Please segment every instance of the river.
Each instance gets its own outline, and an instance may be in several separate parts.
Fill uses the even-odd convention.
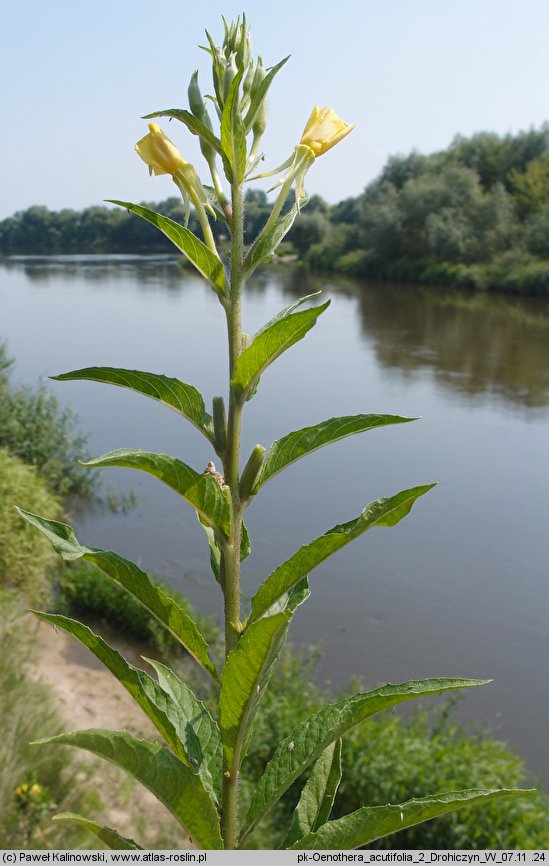
[[[311,454],[269,482],[246,513],[254,551],[244,566],[243,587],[247,597],[278,563],[334,525],[355,518],[369,501],[415,485],[438,481],[438,487],[418,501],[410,515],[393,529],[372,529],[311,574],[312,596],[296,617],[291,635],[293,645],[323,644],[320,676],[339,686],[357,674],[366,686],[432,676],[494,677],[494,684],[469,692],[460,703],[461,718],[487,723],[524,755],[533,774],[549,779],[545,721],[549,710],[548,660],[549,656],[549,536],[545,496],[549,486],[549,302],[308,276],[291,267],[279,267],[256,276],[246,290],[244,328],[251,333],[294,298],[322,288],[333,303],[314,329],[264,373],[256,398],[245,406],[244,455],[258,442],[266,446],[286,433],[336,415],[376,412],[420,417],[419,421],[364,433]],[[124,366],[175,375],[199,388],[210,406],[212,396],[225,393],[227,370],[224,318],[216,298],[202,281],[180,270],[171,257],[69,256],[46,258],[15,257],[0,263],[0,334],[17,360],[15,380],[31,384],[48,375],[90,365]],[[98,506],[75,511],[73,518],[80,540],[90,545],[114,549],[183,590],[195,604],[219,617],[218,589],[209,571],[205,538],[191,509],[155,479],[128,470],[102,469],[102,490],[135,491],[139,504],[126,515]],[[173,454],[201,471],[214,456],[198,432],[168,409],[130,392],[93,383],[50,383],[51,392],[76,409],[94,455],[123,446]]]

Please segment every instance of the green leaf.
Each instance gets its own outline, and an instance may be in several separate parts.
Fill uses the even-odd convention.
[[[90,628],[77,621],[62,615],[53,614],[32,610],[36,616],[58,628],[62,629],[73,636],[89,649],[111,672],[138,703],[175,753],[183,762],[191,766],[190,756],[183,747],[182,741],[176,732],[174,723],[181,729],[178,718],[170,719],[170,709],[174,713],[167,696],[156,682],[146,673],[130,664],[115,650],[108,645],[103,639],[92,632]]]
[[[187,753],[191,756],[191,764],[201,776],[206,788],[212,787],[216,798],[220,799],[221,791],[222,750],[219,726],[201,700],[197,698],[189,687],[170,668],[156,660],[146,658],[145,660],[157,671],[159,686],[171,699],[177,708],[185,729],[178,732],[185,744]]]
[[[99,729],[91,729],[66,733],[37,741],[34,745],[56,744],[73,746],[92,752],[126,771],[147,788],[166,806],[189,833],[194,844],[201,848],[218,850],[223,847],[218,813],[200,778],[185,765],[168,749],[160,744],[137,739],[126,731],[114,731]]]
[[[358,518],[334,527],[312,542],[304,546],[273,572],[262,584],[252,599],[252,613],[249,621],[254,621],[267,612],[282,594],[286,592],[304,576],[334,553],[372,527],[377,526],[393,526],[408,514],[416,500],[436,485],[430,484],[403,491],[391,497],[374,501],[367,506]]]
[[[220,750],[219,729],[202,703],[197,700],[188,687],[181,683],[177,698],[163,685],[164,677],[157,682],[145,672],[128,663],[121,655],[87,627],[79,622],[61,615],[32,611],[38,617],[66,631],[77,639],[97,657],[128,691],[151,720],[172,750],[194,772],[200,775],[205,786],[216,800],[209,762],[201,739],[211,753],[211,741],[216,736],[213,728],[217,729],[217,742]],[[203,716],[207,716],[203,724],[211,723],[207,737],[202,738],[196,729]],[[215,770],[218,776],[220,767],[216,765]],[[151,665],[156,669],[156,663],[149,661]]]
[[[303,789],[297,806],[294,812],[289,832],[281,847],[285,849],[289,848],[296,842],[314,832],[328,820],[342,775],[342,765],[341,761],[342,741],[338,739],[328,746],[317,761],[310,776]]]
[[[198,511],[197,516],[200,524],[207,537],[210,555],[210,565],[216,581],[221,585],[221,550],[218,543],[215,530],[210,526],[203,522]]]
[[[318,317],[330,305],[329,301],[324,304],[280,319],[256,336],[251,344],[239,357],[232,383],[233,387],[243,392],[248,391],[256,382],[267,367],[286,350],[303,338],[308,331],[314,326]]]
[[[238,91],[244,70],[243,66],[235,76],[230,86],[223,108],[221,123],[221,143],[223,160],[228,180],[232,182],[235,173],[239,183],[243,181],[246,165],[247,154],[246,135],[246,130],[238,112]]]
[[[72,561],[81,558],[91,562],[107,574],[134,596],[159,620],[196,660],[217,682],[218,678],[217,672],[208,655],[208,646],[194,621],[187,612],[172,599],[159,587],[154,585],[146,573],[139,569],[137,565],[113,552],[87,547],[79,543],[71,527],[59,522],[49,520],[17,508],[18,513],[28,522],[42,532],[48,539],[57,553],[65,560]]]
[[[462,791],[442,793],[436,796],[409,800],[399,805],[391,805],[364,807],[339,819],[326,823],[317,830],[291,845],[291,849],[308,850],[324,849],[352,850],[398,831],[467,806],[477,806],[502,797],[522,795],[533,793],[533,791],[517,789],[470,789]]]
[[[160,117],[167,117],[176,119],[185,124],[190,132],[200,137],[214,148],[217,152],[221,154],[221,142],[207,126],[194,115],[187,110],[175,109],[167,109],[160,111],[151,113],[144,116],[143,119],[152,119]]]
[[[270,69],[263,79],[252,96],[249,108],[244,121],[244,125],[246,133],[250,132],[254,124],[262,103],[266,96],[273,79],[277,73],[288,60],[290,56],[290,54]]]
[[[251,726],[258,701],[272,671],[280,636],[284,633],[291,615],[289,611],[264,618],[247,629],[240,639],[236,647],[229,655],[223,673],[219,704],[219,721],[224,752],[227,764],[231,766],[236,757],[239,762],[247,731]]]
[[[220,295],[224,295],[225,287],[225,275],[223,265],[220,259],[200,240],[190,231],[178,223],[143,206],[118,200],[106,200],[112,203],[118,205],[140,216],[160,229],[211,284],[213,289]]]
[[[71,823],[75,823],[85,828],[96,836],[112,850],[145,850],[133,840],[122,836],[115,830],[104,826],[83,817],[75,813],[65,812],[53,816],[52,820],[57,821]]]
[[[203,522],[197,512],[197,514],[200,524],[207,537],[210,554],[210,565],[216,581],[221,584],[221,549],[219,545],[215,530]],[[242,528],[240,551],[241,563],[251,554],[251,542],[247,528],[243,521]]]
[[[247,276],[251,275],[258,266],[271,260],[274,252],[292,226],[298,213],[298,208],[294,205],[288,213],[276,222],[274,226],[264,235],[261,233],[247,254],[243,264],[243,269]]]
[[[288,611],[292,614],[295,613],[296,609],[309,598],[310,592],[308,578],[304,577],[286,592],[282,594],[274,604],[270,607],[268,612],[269,616],[273,615],[280,612]]]
[[[296,300],[279,312],[260,328],[254,335],[254,339],[277,322],[285,318],[296,309],[308,301],[318,297],[322,294],[322,291],[318,291],[305,296],[304,296]]]
[[[84,380],[105,383],[127,388],[150,397],[173,409],[188,420],[213,443],[213,421],[211,416],[206,412],[202,396],[197,389],[176,379],[153,373],[109,367],[89,367],[49,377],[56,381]]]
[[[228,534],[230,526],[230,506],[226,487],[222,488],[210,474],[199,474],[186,464],[176,458],[166,455],[131,449],[118,449],[81,464],[87,466],[106,467],[113,466],[131,468],[146,472],[162,481],[174,490],[191,504],[207,524]]]
[[[311,763],[317,760],[325,749],[354,726],[376,713],[415,698],[438,694],[445,691],[483,685],[491,680],[452,678],[441,678],[407,682],[397,685],[389,684],[369,692],[360,693],[328,706],[296,726],[290,735],[280,743],[256,786],[245,824],[242,840],[249,835],[258,822]]]
[[[256,490],[269,479],[281,471],[287,466],[304,456],[315,451],[324,446],[340,440],[348,436],[389,425],[406,423],[418,419],[391,415],[366,414],[336,417],[288,434],[282,438],[274,442],[268,452],[257,483]]]
[[[242,526],[240,552],[241,562],[245,560],[250,555],[251,551],[251,542],[247,528],[243,521]]]

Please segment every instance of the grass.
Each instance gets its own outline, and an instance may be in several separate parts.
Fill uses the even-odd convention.
[[[77,764],[66,750],[42,748],[29,745],[32,741],[61,732],[62,726],[55,708],[55,704],[46,687],[30,680],[27,672],[29,660],[35,650],[34,624],[29,616],[24,614],[15,594],[0,590],[0,720],[2,733],[0,747],[0,849],[29,849],[94,847],[88,834],[78,828],[57,826],[50,821],[53,813],[68,810],[92,815],[99,805],[98,797],[92,793],[89,769],[83,764]]]
[[[61,517],[62,511],[59,498],[48,490],[45,480],[40,477],[34,468],[24,464],[21,460],[4,449],[0,449],[0,586],[17,589],[23,599],[30,604],[46,604],[51,596],[49,572],[58,559],[49,542],[38,533],[20,517],[14,507],[15,503],[29,511],[44,514],[54,519]]]

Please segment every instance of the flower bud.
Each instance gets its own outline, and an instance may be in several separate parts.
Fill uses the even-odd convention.
[[[230,87],[234,79],[238,72],[238,68],[236,58],[236,56],[233,52],[229,57],[226,63],[225,68],[223,87],[223,94],[224,100],[226,100]]]
[[[194,71],[188,89],[188,96],[189,104],[192,114],[197,118],[212,132],[212,124],[198,84],[198,71]],[[215,160],[215,151],[212,145],[200,137],[200,148],[203,155],[209,164]]]
[[[226,448],[227,440],[227,425],[224,401],[222,397],[218,396],[213,398],[213,420],[216,450],[218,454],[223,454]]]
[[[198,72],[197,70],[192,74],[188,89],[188,96],[189,104],[192,114],[211,129],[211,124],[200,89],[198,82]]]
[[[135,149],[139,156],[149,167],[149,173],[157,175],[168,174],[174,175],[180,168],[188,164],[176,147],[156,123],[149,123],[150,132],[135,145]]]
[[[327,107],[321,108],[314,106],[301,138],[300,144],[309,147],[316,158],[330,149],[353,130],[356,124],[346,125],[335,113],[332,109]]]
[[[253,124],[252,131],[255,139],[261,138],[265,131],[267,125],[268,109],[268,105],[266,95],[262,100]],[[251,92],[253,96],[259,86],[266,76],[266,72],[261,55],[259,57],[256,72],[253,83]]]
[[[240,481],[240,497],[241,501],[246,501],[257,492],[255,488],[258,480],[266,449],[262,446],[258,444],[254,448],[242,473]]]

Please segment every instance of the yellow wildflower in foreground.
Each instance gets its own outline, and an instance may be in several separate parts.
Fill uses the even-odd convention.
[[[334,146],[355,128],[355,124],[345,124],[332,109],[327,107],[321,108],[315,106],[312,111],[303,133],[300,144],[308,147],[313,151],[315,158],[321,155]]]
[[[30,790],[30,794],[37,796],[41,794],[43,790],[42,786],[39,785],[35,783],[31,786]]]
[[[156,123],[149,123],[150,132],[135,145],[135,149],[139,156],[149,167],[149,173],[157,175],[166,174],[175,174],[178,169],[188,164],[177,148]]]

